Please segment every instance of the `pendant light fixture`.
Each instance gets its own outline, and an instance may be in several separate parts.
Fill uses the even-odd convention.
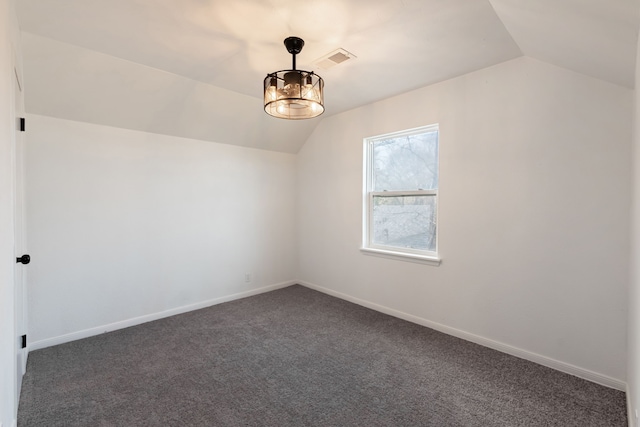
[[[313,72],[296,70],[296,55],[300,53],[304,45],[304,41],[297,37],[289,37],[284,40],[285,47],[292,56],[292,69],[279,71],[268,74],[264,80],[264,108],[266,113],[277,118],[290,119],[304,119],[316,117],[324,112],[323,90],[324,82],[322,78]]]

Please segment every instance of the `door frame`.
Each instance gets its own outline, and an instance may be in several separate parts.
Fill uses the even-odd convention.
[[[13,56],[13,66],[14,76],[13,81],[15,129],[14,146],[14,249],[16,259],[26,253],[25,188],[25,156],[24,131],[21,120],[24,116],[24,96],[21,70],[14,51]],[[16,262],[14,268],[14,308],[15,322],[14,326],[15,346],[15,369],[16,375],[15,382],[15,408],[18,408],[23,376],[26,372],[28,353],[28,346],[22,347],[23,341],[22,337],[27,335],[27,291],[26,287],[27,271],[26,266]]]

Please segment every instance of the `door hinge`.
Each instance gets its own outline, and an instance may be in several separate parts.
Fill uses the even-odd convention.
[[[24,118],[20,118],[19,123],[19,129],[21,132],[25,132],[26,130],[26,119]]]
[[[26,348],[27,346],[27,336],[26,334],[21,336],[21,348]]]

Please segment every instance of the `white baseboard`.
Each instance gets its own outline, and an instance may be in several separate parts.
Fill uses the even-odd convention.
[[[301,285],[338,298],[414,323],[490,348],[569,374],[621,391],[625,391],[627,386],[625,382],[617,379],[534,353],[509,345],[425,319],[345,294],[304,281],[296,281]]]
[[[121,321],[30,343],[28,349],[32,351],[89,337],[116,330],[215,305],[222,303],[252,296],[286,287],[297,283],[301,285],[338,298],[414,323],[469,341],[527,360],[612,388],[623,391],[627,391],[627,384],[623,381],[525,350],[435,322],[345,294],[304,281],[287,281],[284,282],[193,304]],[[629,413],[630,426],[636,427],[631,421],[631,413]]]
[[[252,296],[290,286],[296,283],[294,280],[284,282],[230,295],[196,303],[163,311],[129,319],[101,326],[83,330],[55,337],[32,342],[28,347],[29,351],[32,351],[77,340],[129,327],[175,315],[227,302]]]
[[[633,407],[630,390],[628,385],[627,384],[626,391],[626,399],[627,409],[628,427],[636,427],[637,425],[637,420],[635,415],[635,411]]]

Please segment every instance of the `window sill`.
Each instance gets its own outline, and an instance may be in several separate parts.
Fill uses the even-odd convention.
[[[402,261],[418,263],[431,265],[435,266],[439,266],[442,260],[438,257],[427,256],[414,254],[404,253],[386,250],[377,249],[369,248],[361,248],[360,251],[366,255],[375,256]]]

